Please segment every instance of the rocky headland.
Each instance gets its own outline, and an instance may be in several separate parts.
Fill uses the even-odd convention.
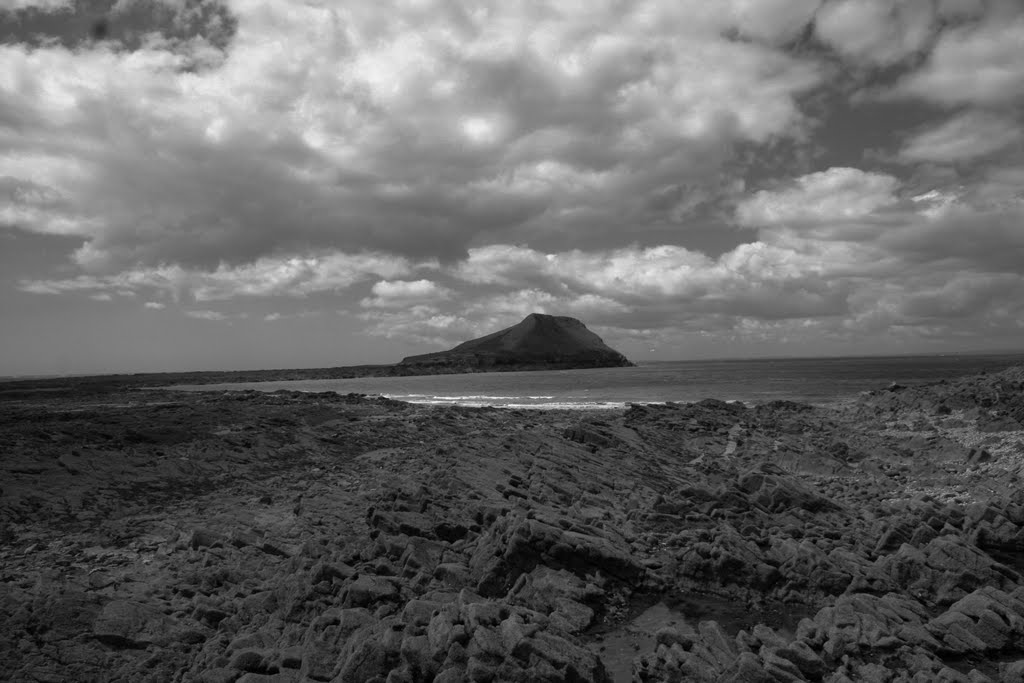
[[[1024,367],[915,387],[889,386],[828,408],[783,401],[752,407],[709,399],[695,404],[639,405],[613,412],[531,411],[419,406],[357,395],[239,392],[181,393],[116,387],[98,392],[0,392],[0,679],[16,681],[169,681],[219,683],[535,681],[958,681],[1024,681]]]
[[[400,362],[399,366],[420,369],[426,374],[438,369],[470,372],[475,371],[555,369],[570,369],[594,367],[623,367],[633,365],[625,356],[606,345],[601,338],[575,318],[532,313],[518,324],[483,337],[467,341],[447,351],[407,357]]]

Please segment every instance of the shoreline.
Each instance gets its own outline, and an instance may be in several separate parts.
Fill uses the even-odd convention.
[[[508,403],[502,401],[554,399],[554,396],[490,396],[484,395],[462,396],[434,396],[380,393],[344,392],[340,390],[290,389],[255,389],[237,385],[226,387],[209,387],[205,385],[174,385],[163,387],[145,387],[153,391],[222,394],[253,391],[270,394],[295,392],[310,395],[326,393],[342,396],[353,396],[402,402],[413,406],[434,407],[454,407],[528,411],[626,411],[632,406],[688,406],[707,401],[720,401],[724,403],[754,408],[779,401],[803,403],[818,408],[839,408],[856,400],[867,392],[859,391],[816,400],[798,397],[776,398],[756,400],[732,398],[707,398],[688,400],[572,400],[569,396],[565,400],[525,403]]]
[[[750,406],[716,400],[595,410],[499,409],[409,404],[387,398],[319,392],[175,391],[127,386],[99,393],[41,393],[0,401],[0,438],[8,446],[0,465],[0,616],[4,621],[0,665],[17,680],[110,680],[251,683],[369,680],[650,681],[799,680],[836,682],[882,676],[978,682],[1011,680],[1024,661],[1024,367],[911,387],[884,387],[825,408],[785,400]]]

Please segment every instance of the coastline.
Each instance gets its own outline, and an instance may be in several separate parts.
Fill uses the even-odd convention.
[[[919,386],[879,388],[826,408],[782,400],[751,407],[717,400],[584,411],[427,406],[351,394],[287,392],[171,392],[124,386],[99,393],[41,392],[0,401],[0,436],[5,444],[0,501],[0,606],[5,637],[0,664],[18,680],[284,681],[379,680],[651,680],[855,680],[871,675],[971,681],[1008,680],[1024,657],[1024,493],[1024,368]]]
[[[697,363],[689,361],[660,363],[624,368],[586,369],[558,371],[487,373],[336,380],[303,380],[245,383],[174,385],[167,388],[187,390],[331,391],[377,395],[418,404],[556,408],[625,408],[631,403],[687,403],[710,398],[741,401],[751,406],[781,399],[825,405],[895,382],[910,385],[984,371],[998,371],[1012,365],[1024,363],[1024,355],[1008,356],[986,356],[950,359],[933,357],[812,359],[777,361],[756,360]]]

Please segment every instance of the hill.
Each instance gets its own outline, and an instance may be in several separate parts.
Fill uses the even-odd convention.
[[[575,318],[532,313],[516,325],[482,337],[464,342],[450,350],[407,357],[399,365],[420,368],[464,368],[468,371],[487,369],[517,369],[609,367],[629,366],[633,365],[625,356],[606,345],[600,337]]]

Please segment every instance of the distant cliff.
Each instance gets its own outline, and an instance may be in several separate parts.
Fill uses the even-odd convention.
[[[437,371],[468,371],[554,369],[632,366],[625,356],[606,345],[600,337],[586,328],[582,321],[569,317],[533,313],[516,325],[479,338],[467,341],[447,351],[407,357],[397,367],[426,372]]]

